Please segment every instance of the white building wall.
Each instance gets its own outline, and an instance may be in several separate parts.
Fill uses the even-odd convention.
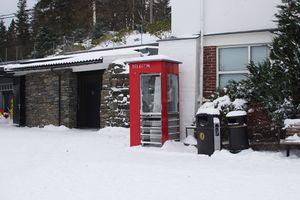
[[[188,40],[183,40],[161,41],[159,44],[159,55],[166,55],[171,57],[182,62],[179,67],[180,102],[180,126],[181,138],[185,138],[185,127],[190,126],[193,121],[195,114],[195,106],[197,90],[197,86],[196,82],[198,77],[197,74],[198,66],[196,65],[197,45],[197,39],[186,39]]]
[[[275,19],[274,15],[277,11],[276,5],[280,4],[281,0],[185,0],[187,1],[179,0],[171,0],[172,10],[172,34],[177,37],[181,37],[187,35],[199,34],[201,27],[201,1],[204,1],[204,11],[203,15],[204,29],[204,34],[211,34],[233,32],[237,32],[254,30],[271,29],[276,28],[276,24],[273,20]]]
[[[204,46],[228,46],[241,45],[258,44],[262,44],[271,43],[274,37],[274,34],[270,32],[266,31],[266,32],[245,33],[239,34],[228,34],[224,35],[206,36],[204,38]]]
[[[200,42],[197,38],[188,40],[183,38],[199,35],[202,27],[204,31],[203,46],[228,46],[271,43],[274,36],[271,32],[262,30],[276,29],[276,24],[273,20],[275,19],[274,15],[277,11],[277,6],[282,0],[184,0],[171,0],[172,12],[172,35],[183,40],[161,41],[159,45],[159,54],[169,56],[183,62],[180,66],[180,104],[181,138],[185,138],[185,127],[190,125],[193,121],[197,107],[198,99],[200,91],[200,72],[201,65],[200,50]],[[204,9],[201,8],[202,4]]]
[[[276,24],[274,21],[275,18],[274,15],[277,11],[276,5],[280,4],[281,0],[217,0],[204,0],[204,34],[224,33],[229,32],[236,32],[254,30],[269,29],[276,28]]]
[[[189,37],[194,34],[199,34],[200,32],[200,22],[199,24],[200,16],[200,6],[201,0],[171,0],[172,16],[172,35],[176,36],[177,37]]]

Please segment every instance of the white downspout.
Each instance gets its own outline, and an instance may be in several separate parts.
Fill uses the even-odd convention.
[[[201,38],[200,34],[199,34],[196,40],[196,54],[195,77],[195,91],[194,108],[194,112],[195,116],[199,107],[199,98],[201,94],[200,93],[201,90],[200,85],[201,81],[200,74],[201,68],[200,70],[201,62],[200,64],[201,56]]]
[[[201,106],[203,103],[203,89],[204,91],[203,84],[204,80],[203,76],[204,62],[204,43],[203,45],[204,37],[204,3],[205,0],[201,0],[200,17],[200,71],[200,81],[199,94],[198,101]]]

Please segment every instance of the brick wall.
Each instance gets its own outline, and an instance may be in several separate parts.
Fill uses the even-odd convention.
[[[216,75],[217,71],[216,56],[216,47],[214,46],[210,46],[208,47],[204,47],[204,69],[203,77],[204,75],[203,90],[203,94],[206,98],[216,91],[216,79],[217,79]]]

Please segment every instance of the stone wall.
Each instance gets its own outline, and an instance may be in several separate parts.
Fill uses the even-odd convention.
[[[37,126],[42,127],[46,125],[52,124],[56,126],[59,125],[59,112],[58,108],[59,103],[58,74],[61,74],[61,124],[71,128],[77,127],[76,115],[77,113],[77,75],[70,70],[61,70],[54,72],[48,72],[34,73],[26,75],[26,126],[33,127]],[[125,72],[125,66],[112,64],[104,71],[101,92],[100,111],[100,126],[103,127],[110,126],[129,127],[129,74]]]
[[[62,71],[61,92],[61,125],[64,125],[68,127],[73,128],[77,126],[77,79],[77,75],[76,73],[72,73],[70,69],[66,71]]]
[[[61,118],[61,124],[71,128],[76,127],[77,84],[76,74],[71,72],[71,70],[62,70],[54,72],[47,72],[35,73],[26,75],[26,116],[26,125],[30,127],[37,126],[42,127],[51,124],[55,125],[59,125],[59,89],[58,74],[62,75],[61,76],[61,113],[60,111]]]
[[[122,65],[111,64],[108,68],[103,75],[103,79],[101,95],[100,118],[100,124],[101,128],[108,126],[129,127],[129,74],[125,72],[125,67]]]

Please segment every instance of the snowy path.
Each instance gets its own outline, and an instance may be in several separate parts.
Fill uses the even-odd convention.
[[[219,152],[210,157],[196,155],[196,149],[184,146],[179,143],[170,143],[161,148],[129,148],[129,129],[107,128],[100,131],[70,130],[62,127],[58,128],[48,127],[43,129],[33,128],[17,128],[0,124],[0,200],[94,200],[98,199],[113,200],[117,199],[168,200],[199,199],[207,200],[222,199],[262,199],[266,200],[287,199],[300,199],[300,160],[298,156],[294,155],[289,158],[280,153],[260,153],[249,150],[236,155],[223,151]]]

